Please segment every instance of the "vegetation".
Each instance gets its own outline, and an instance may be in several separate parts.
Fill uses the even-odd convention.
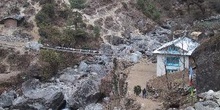
[[[6,72],[6,65],[2,64],[1,62],[0,65],[0,73],[2,73]]]
[[[138,96],[141,92],[141,87],[138,85],[134,87],[134,93]]]
[[[153,19],[154,20],[159,20],[160,18],[160,13],[158,9],[156,7],[151,1],[147,0],[137,0],[137,8],[141,10],[143,14]]]
[[[86,0],[69,0],[71,7],[72,8],[82,9],[86,7],[85,2],[86,4]]]
[[[40,60],[42,61],[42,65],[44,65],[44,67],[43,67],[41,72],[41,76],[46,79],[57,73],[57,72],[59,68],[59,66],[61,62],[60,54],[54,51],[48,50],[41,50],[40,53]]]
[[[216,12],[220,13],[220,1],[218,0],[210,0],[211,5]]]
[[[204,22],[199,22],[194,25],[193,28],[198,31],[211,30],[216,30],[220,28],[220,22],[216,21],[202,21]]]
[[[8,61],[13,70],[19,70],[17,69],[21,70],[25,70],[30,64],[31,59],[31,55],[27,54],[28,53],[20,55],[17,51],[16,53],[13,53],[9,54],[8,58],[7,59],[7,63]]]
[[[45,4],[36,16],[36,18],[35,16],[38,27],[44,27],[50,25],[52,24],[50,23],[53,23],[55,16],[55,8],[54,4]]]
[[[95,26],[93,30],[94,34],[95,37],[99,37],[100,35],[100,28],[97,26]]]

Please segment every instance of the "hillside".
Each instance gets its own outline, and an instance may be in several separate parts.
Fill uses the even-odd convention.
[[[128,91],[132,92],[133,86],[138,85],[144,86],[149,79],[141,78],[140,84],[129,77],[135,77],[135,72],[142,74],[145,73],[134,68],[144,68],[146,64],[140,61],[144,58],[148,59],[149,67],[146,71],[151,71],[149,77],[154,74],[153,68],[156,65],[150,62],[155,62],[155,57],[151,52],[166,42],[185,35],[201,43],[201,45],[195,52],[193,56],[199,73],[197,77],[199,86],[202,93],[210,89],[219,90],[218,85],[215,89],[210,85],[215,85],[219,78],[218,77],[218,65],[219,38],[214,36],[219,36],[220,30],[220,1],[218,0],[1,0],[0,7],[0,93],[4,93],[0,96],[0,108],[13,109],[28,109],[45,110],[50,108],[56,110],[63,108],[91,110],[94,106],[94,110],[103,109],[111,109],[115,108],[122,109],[142,109],[147,106],[142,107],[134,98],[128,96]],[[146,99],[155,106],[160,105],[157,101],[154,103],[153,99]],[[151,82],[161,83],[159,78],[154,78]],[[144,101],[139,97],[133,96],[142,103]],[[207,72],[209,78],[203,80]],[[169,108],[172,104],[162,105]],[[214,78],[210,83],[205,82]],[[135,69],[129,72],[130,67]],[[128,86],[127,84],[126,80],[130,81]],[[174,91],[165,94],[172,94]],[[54,51],[59,49],[64,51]],[[39,48],[43,46],[48,48]],[[77,50],[81,52],[74,52],[72,52]],[[206,69],[207,65],[211,67]],[[165,99],[159,99],[161,102]],[[151,108],[159,108],[154,106]]]

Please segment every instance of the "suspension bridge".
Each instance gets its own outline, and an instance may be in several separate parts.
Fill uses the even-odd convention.
[[[61,47],[59,46],[53,47],[41,45],[38,50],[40,49],[49,50],[64,52],[74,53],[88,55],[97,55],[101,56],[102,55],[110,56],[114,56],[113,54],[105,53],[104,53],[101,51],[94,49],[78,49],[66,47]],[[23,43],[23,45],[19,45],[11,43],[4,43],[0,42],[0,47],[4,47],[13,48],[21,49],[23,48],[29,49],[31,48],[27,48],[26,45],[25,47]]]

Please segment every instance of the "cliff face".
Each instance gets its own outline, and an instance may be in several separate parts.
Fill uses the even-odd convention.
[[[201,46],[197,48],[193,54],[197,67],[196,73],[197,89],[199,93],[204,92],[210,90],[210,89],[215,91],[220,90],[220,69],[220,37],[219,35],[210,39],[206,42],[200,45]]]

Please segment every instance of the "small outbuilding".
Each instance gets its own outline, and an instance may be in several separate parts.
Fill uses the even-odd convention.
[[[184,68],[189,68],[189,60],[192,53],[199,45],[196,41],[187,37],[181,37],[179,38],[174,40],[166,43],[154,51],[154,52],[152,53],[157,55],[157,76],[161,76],[165,74],[167,71],[167,73],[171,73],[184,70]]]
[[[24,16],[18,15],[14,15],[12,16],[4,17],[4,18],[0,20],[0,24],[3,24],[5,26],[3,27],[10,28],[15,28],[24,20]]]

